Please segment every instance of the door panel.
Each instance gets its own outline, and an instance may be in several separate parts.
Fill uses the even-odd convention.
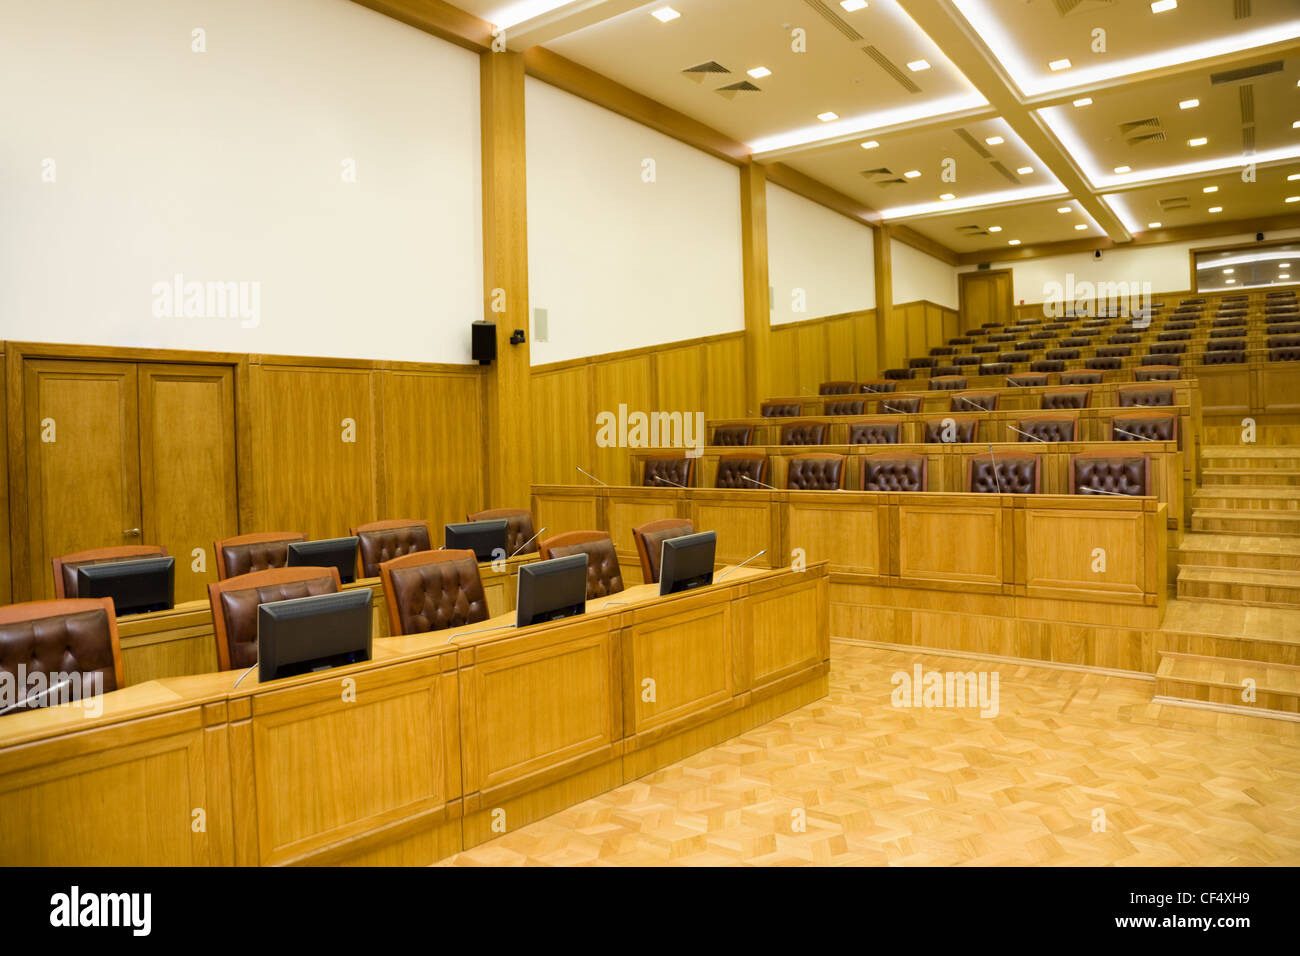
[[[207,583],[218,580],[213,541],[239,533],[236,485],[233,369],[228,366],[180,365],[143,365],[139,367],[140,473],[144,541],[163,545],[176,558],[175,595],[176,603],[205,599]],[[204,550],[202,570],[195,570],[195,548]]]
[[[92,548],[145,543],[141,535],[126,533],[141,528],[136,366],[132,363],[33,361],[24,364],[25,381],[28,521],[31,596],[36,600],[54,597],[51,561],[56,556]]]
[[[1012,324],[1013,311],[1011,277],[1009,269],[996,272],[984,272],[966,273],[960,275],[960,301],[962,317],[966,328],[977,328],[987,322],[995,322],[1005,325]]]

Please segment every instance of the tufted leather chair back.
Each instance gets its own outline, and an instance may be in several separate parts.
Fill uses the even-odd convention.
[[[1031,361],[1031,353],[1024,351],[1011,351],[999,353],[998,358],[1000,362],[1010,364],[1025,363]]]
[[[1061,339],[1060,344],[1063,347],[1073,348],[1080,347],[1088,347],[1091,343],[1091,339],[1084,336],[1073,336]]]
[[[805,423],[803,424],[791,424],[782,426],[780,434],[780,445],[823,445],[826,429],[825,423]]]
[[[1148,406],[1173,406],[1175,399],[1175,392],[1174,388],[1158,387],[1130,387],[1117,389],[1116,394],[1118,407]]]
[[[1007,333],[1003,332],[1003,333],[989,335],[988,341],[994,343],[1014,342],[1017,337],[1013,334]]]
[[[775,417],[799,417],[802,413],[802,405],[798,403],[763,402],[760,407],[760,416],[766,418]]]
[[[837,490],[844,487],[845,456],[837,454],[811,454],[792,456],[788,464],[786,487],[791,490]]]
[[[1267,346],[1270,348],[1293,348],[1300,347],[1300,334],[1292,334],[1288,335],[1270,335],[1267,340]]]
[[[1054,417],[1037,417],[1019,420],[1015,426],[1020,430],[1016,433],[1017,441],[1030,442],[1037,440],[1047,442],[1071,442],[1076,440],[1077,422],[1076,418]]]
[[[1071,386],[1101,384],[1103,380],[1103,376],[1099,372],[1089,371],[1075,371],[1063,373],[1060,377],[1060,384],[1064,386]]]
[[[751,455],[724,455],[719,458],[714,487],[721,489],[761,489],[767,480],[767,458],[760,456],[752,456]]]
[[[973,354],[955,355],[951,360],[953,366],[960,368],[966,366],[978,365],[981,361],[981,356]]]
[[[1070,494],[1119,494],[1141,496],[1150,495],[1150,458],[1146,455],[1119,456],[1105,453],[1081,453],[1071,457]]]
[[[752,444],[753,426],[718,426],[713,430],[711,444],[717,446],[747,446]]]
[[[536,541],[532,540],[535,534],[533,519],[530,511],[525,509],[498,508],[485,510],[467,515],[467,521],[507,520],[507,536],[506,551],[508,555],[536,553],[538,549]]]
[[[1171,330],[1167,331],[1162,331],[1157,334],[1157,341],[1161,343],[1170,342],[1186,342],[1190,340],[1192,336],[1191,332],[1186,328],[1190,326],[1190,323],[1170,323],[1166,328]],[[1174,328],[1177,326],[1184,326],[1184,328]]]
[[[894,381],[874,380],[861,383],[862,391],[868,393],[894,393],[897,389],[897,383]]]
[[[1142,336],[1132,333],[1117,333],[1108,337],[1107,343],[1112,345],[1127,344],[1132,344],[1140,342]]]
[[[977,433],[977,421],[970,418],[958,420],[950,419],[934,419],[924,422],[923,429],[923,443],[945,443],[945,421],[952,421],[954,425],[952,442],[967,443],[975,441]]]
[[[983,355],[987,353],[996,353],[1000,351],[999,345],[993,344],[981,344],[972,346],[971,352],[979,355]]]
[[[894,422],[865,421],[851,424],[849,430],[849,444],[899,444],[901,439],[901,424]]]
[[[1064,370],[1066,361],[1058,359],[1043,359],[1031,363],[1030,367],[1031,371],[1038,372],[1059,372]]]
[[[1134,413],[1125,415],[1118,415],[1111,419],[1110,441],[1140,441],[1144,440],[1165,441],[1176,441],[1178,437],[1178,419],[1176,415],[1159,413]]]
[[[1300,323],[1280,323],[1266,327],[1266,332],[1270,335],[1295,335],[1300,334]]]
[[[949,406],[950,410],[958,412],[982,411],[996,411],[999,401],[999,394],[995,392],[969,392],[952,396]]]
[[[124,686],[122,657],[113,605],[110,598],[96,598],[28,602],[0,607],[0,673],[9,674],[16,699],[5,704],[16,703],[35,691],[47,689],[67,678],[51,676],[81,674],[81,694],[84,698],[95,688],[91,681],[99,680],[102,693]],[[37,708],[70,699],[76,688],[74,684],[51,692],[15,709]],[[28,678],[35,673],[46,675],[44,689],[17,684],[19,664]]]
[[[660,579],[660,565],[662,554],[662,544],[664,540],[694,533],[694,526],[690,520],[679,518],[665,518],[652,521],[633,528],[633,536],[641,566],[643,583],[658,583]]]
[[[1143,367],[1134,369],[1134,382],[1167,381],[1177,380],[1183,376],[1179,367],[1160,364],[1148,364]],[[1158,359],[1164,359],[1164,356],[1159,356]]]
[[[680,485],[688,488],[692,486],[696,459],[684,456],[645,459],[642,486],[671,488]]]
[[[1006,387],[1040,387],[1048,384],[1048,375],[1040,372],[1032,372],[1030,373],[1006,376]]]
[[[999,361],[981,365],[980,370],[980,375],[1008,375],[1012,370],[1013,364]]]
[[[1039,491],[1039,456],[1026,454],[1005,454],[971,456],[967,462],[967,490],[973,493],[1033,494]]]
[[[1244,317],[1233,316],[1233,317],[1215,318],[1212,323],[1212,327],[1217,329],[1243,327],[1248,323]]]
[[[926,491],[928,486],[927,461],[925,455],[907,454],[879,454],[866,456],[861,459],[861,484],[863,491],[902,492]]]
[[[865,409],[865,400],[859,399],[850,400],[828,401],[824,403],[824,415],[861,415]]]
[[[208,589],[217,649],[218,670],[247,669],[257,662],[258,605],[265,603],[336,592],[341,588],[337,568],[288,567],[254,572],[210,583]]]
[[[573,531],[554,536],[542,542],[541,551],[543,560],[585,553],[588,557],[587,599],[599,598],[624,591],[624,584],[613,543],[608,533],[597,531]]]
[[[1070,409],[1080,409],[1089,407],[1092,390],[1087,388],[1079,389],[1063,389],[1044,393],[1041,397],[1040,408],[1047,410]]]
[[[939,364],[938,358],[933,356],[940,355],[944,356],[954,354],[955,350],[950,347],[937,347],[931,350],[932,357],[916,357],[909,359],[908,365],[909,369],[932,368]]]
[[[1171,355],[1181,355],[1186,353],[1188,346],[1186,342],[1157,342],[1149,346],[1148,355],[1164,356]]]
[[[1103,358],[1128,357],[1133,353],[1131,347],[1127,346],[1104,346],[1096,348],[1096,356]],[[1113,367],[1119,368],[1118,364]]]
[[[445,550],[415,552],[382,563],[379,568],[391,630],[394,635],[405,635],[456,627],[486,620],[489,614],[475,554],[472,550]]]
[[[1080,358],[1080,350],[1077,348],[1058,348],[1049,350],[1045,354],[1045,358],[1049,360],[1076,360]]]
[[[920,411],[922,400],[920,396],[908,396],[896,395],[877,403],[877,408],[880,414],[913,414]]]
[[[959,336],[950,338],[946,341],[948,345],[967,345],[973,343],[973,338],[970,336]]]
[[[960,390],[967,388],[967,378],[963,376],[943,376],[935,377],[931,376],[928,384],[932,390]]]
[[[1283,362],[1300,361],[1300,346],[1284,346],[1269,349],[1269,362]]]
[[[856,392],[856,384],[851,381],[834,381],[830,382],[824,382],[819,385],[819,395],[835,395],[852,394]]]
[[[1238,364],[1246,364],[1247,354],[1244,350],[1231,350],[1208,351],[1203,354],[1201,361],[1201,365]]]
[[[214,545],[217,562],[218,578],[222,580],[251,572],[287,566],[287,547],[289,543],[306,541],[306,535],[298,532],[259,532],[218,540]]]
[[[167,556],[167,550],[162,546],[130,545],[94,549],[66,555],[52,560],[55,594],[56,599],[77,599],[77,569],[82,566],[129,560],[135,560],[152,557]]]
[[[377,577],[379,565],[385,561],[419,551],[431,550],[431,540],[428,522],[420,519],[391,519],[360,525],[351,529],[350,533],[359,538],[358,578]]]
[[[911,379],[914,373],[911,368],[894,368],[890,369],[886,369],[883,374],[883,378],[896,380]]]
[[[1206,351],[1222,351],[1226,350],[1235,351],[1244,351],[1246,347],[1246,340],[1241,338],[1222,338],[1220,339],[1212,339],[1206,343]]]
[[[955,364],[948,365],[936,365],[930,369],[930,379],[960,375],[961,369]]]

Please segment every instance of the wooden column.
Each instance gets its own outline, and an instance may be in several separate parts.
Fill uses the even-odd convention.
[[[761,402],[770,397],[771,370],[770,335],[771,324],[766,211],[766,176],[762,167],[751,162],[740,166],[745,332],[745,392],[747,415],[758,416]]]
[[[892,233],[891,227],[882,224],[875,230],[873,248],[876,312],[876,353],[879,367],[871,377],[879,377],[885,368],[891,367],[892,356],[898,349],[897,343],[904,330],[894,319],[892,284],[892,257],[891,253]]]
[[[488,458],[488,492],[486,504],[490,507],[529,507],[531,490],[533,445],[530,387],[530,344],[511,345],[509,339],[516,328],[530,335],[527,258],[524,68],[522,53],[486,51],[480,54],[481,126],[484,274],[484,319],[496,323],[497,358],[485,375],[486,406],[485,453]]]

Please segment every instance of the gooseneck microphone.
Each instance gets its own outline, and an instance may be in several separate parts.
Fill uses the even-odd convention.
[[[1001,494],[1002,492],[998,470],[997,462],[995,457],[992,442],[988,446],[993,466],[993,474],[998,493]]]
[[[743,475],[739,476],[742,480],[747,481],[753,484],[772,490],[780,490],[769,484],[747,477]]]
[[[652,476],[653,480],[661,484],[665,484],[679,488],[685,489],[688,487],[661,476],[656,475]]]
[[[547,526],[544,526],[525,542],[508,557],[514,557],[541,535],[541,534],[547,530]]]
[[[744,566],[759,557],[766,553],[766,548],[748,558],[739,564],[727,569],[722,572],[715,578],[715,582],[724,577],[732,571]]]
[[[1007,428],[1017,433],[1040,443],[1047,443],[1046,440],[1021,430],[1013,425],[1008,424]]]
[[[65,687],[72,683],[72,679],[68,678],[43,690],[34,692],[21,700],[14,703],[0,711],[0,715],[9,713]]]
[[[579,466],[575,466],[579,472],[595,481],[602,486],[608,486],[606,483],[587,472]]]

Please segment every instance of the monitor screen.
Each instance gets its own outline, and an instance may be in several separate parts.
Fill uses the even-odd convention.
[[[660,582],[660,594],[665,595],[712,584],[716,549],[716,531],[707,531],[665,539],[662,543]]]
[[[265,681],[370,660],[372,641],[372,588],[358,588],[345,591],[259,604],[257,630],[259,681]]]
[[[516,626],[520,627],[586,613],[588,556],[584,553],[521,565],[519,571],[516,610]]]
[[[287,567],[333,567],[338,570],[341,583],[352,583],[356,580],[358,538],[354,536],[303,542],[290,542],[287,547]]]
[[[174,558],[169,556],[109,562],[77,567],[77,592],[79,597],[92,598],[108,597],[113,599],[116,617],[172,609],[174,600]]]
[[[508,523],[505,519],[486,520],[446,525],[444,544],[447,549],[462,549],[474,551],[478,562],[487,562],[499,557],[508,557],[506,551]]]

